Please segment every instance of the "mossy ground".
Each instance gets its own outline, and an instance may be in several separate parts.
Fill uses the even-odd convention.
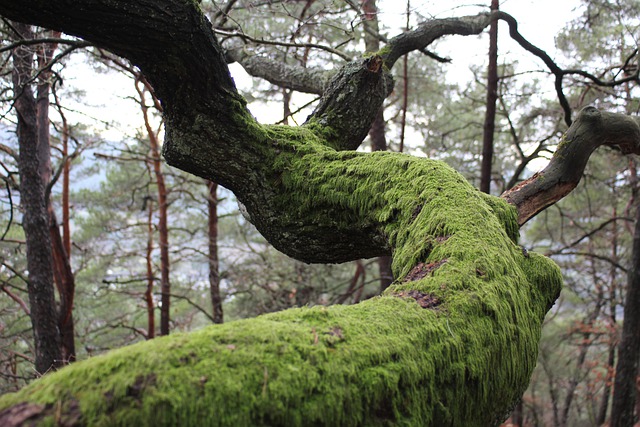
[[[315,216],[335,212],[335,224],[377,228],[393,249],[393,269],[398,281],[382,296],[351,306],[302,308],[157,339],[120,349],[73,365],[31,384],[20,392],[0,398],[0,409],[25,401],[47,404],[61,415],[79,408],[84,425],[263,426],[491,425],[506,415],[525,389],[535,364],[542,320],[558,294],[561,284],[560,272],[552,262],[535,254],[525,254],[517,245],[516,211],[504,202],[477,192],[460,175],[441,163],[397,154],[340,152],[316,144],[313,137],[283,138],[283,131],[272,131],[270,138],[282,146],[281,155],[275,162],[283,188],[282,204],[313,223]],[[434,303],[424,309],[409,292],[413,290]]]

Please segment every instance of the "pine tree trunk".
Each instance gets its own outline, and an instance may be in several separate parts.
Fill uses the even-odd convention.
[[[483,146],[481,172],[480,190],[490,195],[491,178],[493,155],[496,112],[497,91],[498,87],[497,56],[498,21],[494,20],[490,25],[489,34],[490,41],[489,52],[489,62],[487,76],[487,89],[486,108],[483,135]],[[491,0],[491,10],[499,10],[499,0]]]
[[[629,271],[624,309],[623,328],[620,343],[618,347],[618,361],[616,370],[610,423],[611,427],[622,427],[633,426],[635,422],[634,413],[636,404],[638,369],[638,364],[640,356],[640,305],[640,205],[637,202],[631,266]]]
[[[38,131],[37,103],[31,87],[32,67],[34,53],[31,48],[24,46],[15,49],[13,55],[14,66],[13,83],[18,124],[19,159],[20,189],[21,203],[24,210],[23,225],[26,240],[28,276],[28,291],[35,345],[35,369],[41,375],[60,366],[62,361],[60,332],[58,324],[58,317],[55,305],[52,246],[49,231],[49,217],[45,196],[45,192],[48,182],[43,180],[43,171],[40,158],[43,147],[39,144]],[[34,37],[30,26],[16,23],[15,27],[26,40]]]

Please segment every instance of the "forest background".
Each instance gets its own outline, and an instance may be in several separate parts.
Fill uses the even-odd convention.
[[[155,336],[303,305],[352,304],[379,294],[391,281],[386,259],[362,260],[342,265],[308,265],[288,258],[271,247],[244,218],[230,192],[163,164],[160,155],[163,135],[161,109],[150,86],[134,66],[99,49],[69,38],[41,56],[32,78],[47,90],[51,156],[50,201],[59,223],[59,233],[71,272],[56,274],[60,304],[69,306],[64,322],[71,325],[71,343],[64,357],[70,362]],[[603,148],[592,157],[579,187],[567,198],[538,216],[520,231],[524,247],[549,255],[562,269],[565,285],[562,296],[547,318],[536,371],[519,410],[519,425],[601,425],[608,417],[630,259],[638,187],[636,159]],[[490,5],[409,1],[403,4],[379,1],[379,14],[366,8],[375,2],[295,1],[238,1],[201,3],[235,64],[231,70],[251,109],[263,122],[301,124],[317,99],[316,88],[291,88],[256,77],[246,50],[281,64],[328,68],[345,59],[354,58],[387,38],[430,18],[488,11]],[[486,35],[438,41],[429,52],[411,52],[395,70],[396,88],[385,104],[383,117],[360,149],[402,151],[447,162],[481,188],[490,38]],[[553,85],[554,77],[542,61],[526,53],[509,38],[502,23],[499,32],[495,126],[489,190],[497,196],[545,165],[567,125]],[[34,350],[26,285],[27,273],[18,168],[11,49],[15,36],[9,22],[3,21],[0,141],[0,172],[4,189],[0,196],[0,393],[17,390],[40,374],[34,368]],[[521,22],[520,31],[535,45],[544,47],[561,67],[585,70],[604,80],[631,75],[637,70],[640,6],[636,0],[564,2],[555,6],[509,0],[499,5]],[[638,80],[607,88],[576,74],[563,78],[564,91],[573,112],[587,105],[628,114],[638,114]],[[524,12],[523,3],[537,4],[539,14]],[[70,305],[66,293],[70,277],[74,287]],[[52,39],[60,36],[44,31],[34,36]],[[562,26],[554,33],[552,22]]]

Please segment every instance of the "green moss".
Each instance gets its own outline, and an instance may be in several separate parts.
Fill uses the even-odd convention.
[[[502,200],[478,192],[457,173],[443,163],[392,153],[338,152],[322,144],[322,137],[312,129],[280,127],[260,127],[255,130],[271,147],[273,162],[282,190],[281,211],[312,224],[333,215],[336,227],[375,228],[393,249],[393,270],[398,280],[384,295],[353,306],[318,307],[297,309],[209,328],[189,334],[178,334],[127,347],[74,365],[46,376],[16,394],[0,397],[0,409],[24,401],[46,404],[52,414],[59,406],[64,414],[78,407],[85,425],[214,426],[323,426],[447,425],[486,426],[501,420],[524,392],[537,359],[537,348],[543,317],[556,298],[561,285],[559,270],[550,260],[535,254],[525,254],[517,245],[516,211]],[[424,309],[412,298],[398,297],[413,289],[437,299],[437,307]],[[416,281],[407,275],[421,265],[435,266]]]

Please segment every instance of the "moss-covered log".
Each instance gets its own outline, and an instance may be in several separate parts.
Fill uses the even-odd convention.
[[[490,425],[503,419],[525,389],[535,363],[542,319],[558,295],[561,279],[555,264],[540,256],[524,252],[517,244],[517,211],[503,200],[478,193],[456,172],[441,163],[398,154],[339,151],[357,145],[389,89],[384,68],[394,63],[393,49],[350,64],[337,73],[312,119],[302,127],[262,126],[254,120],[236,91],[213,32],[195,2],[187,0],[0,0],[0,13],[12,19],[54,28],[82,37],[126,57],[142,69],[163,102],[166,124],[165,156],[170,163],[230,188],[246,207],[252,221],[271,243],[287,254],[308,262],[336,262],[391,253],[396,283],[382,296],[351,307],[304,308],[150,341],[82,362],[46,376],[16,394],[0,397],[0,425],[34,424],[93,425],[328,425],[466,425]],[[464,20],[466,33],[479,31],[491,21],[486,14]],[[451,34],[453,25],[446,24],[424,34],[421,43],[430,43],[439,34]],[[402,49],[425,47],[420,44],[400,39]],[[359,114],[349,127],[348,115]]]
[[[9,409],[0,416],[1,422],[14,426],[11,409],[33,421],[80,425],[204,425],[249,426],[260,425],[303,426],[445,425],[486,426],[502,420],[524,391],[535,363],[542,318],[559,293],[561,278],[555,265],[537,254],[526,254],[513,242],[517,231],[515,210],[500,199],[483,196],[453,171],[439,163],[390,154],[368,156],[324,150],[311,162],[290,170],[284,181],[308,180],[327,201],[360,212],[375,221],[387,221],[389,238],[394,244],[394,269],[401,279],[383,295],[355,306],[302,308],[141,343],[73,365],[49,375],[13,395],[2,397],[0,407]],[[303,210],[310,208],[302,195],[292,202]],[[365,182],[350,186],[344,176],[352,176]]]

